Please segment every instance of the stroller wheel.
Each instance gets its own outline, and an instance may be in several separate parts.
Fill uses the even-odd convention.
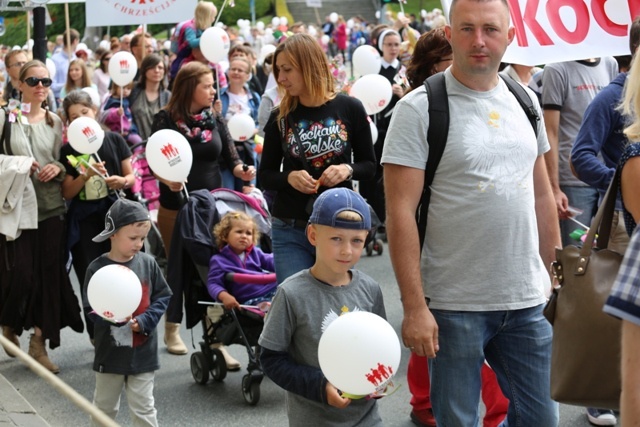
[[[384,245],[382,240],[378,239],[376,242],[375,249],[378,255],[382,255]]]
[[[369,242],[366,247],[366,252],[367,256],[371,256],[373,252],[373,250],[374,242]]]
[[[209,369],[206,357],[202,352],[194,352],[191,357],[190,362],[192,375],[196,383],[203,385],[207,383],[209,378]]]
[[[259,402],[260,398],[260,381],[253,381],[251,374],[245,374],[242,379],[242,389],[244,398],[247,403],[251,405],[255,405]]]
[[[221,351],[217,349],[211,349],[212,356],[211,371],[214,380],[219,382],[223,381],[226,377],[227,373],[227,369],[226,362],[223,355]]]

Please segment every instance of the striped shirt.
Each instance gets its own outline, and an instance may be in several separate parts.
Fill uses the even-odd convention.
[[[636,227],[632,235],[618,274],[611,293],[606,302],[603,310],[607,313],[640,326],[640,227]]]

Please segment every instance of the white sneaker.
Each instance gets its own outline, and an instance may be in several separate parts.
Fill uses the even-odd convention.
[[[594,425],[601,426],[614,426],[617,422],[617,418],[612,410],[605,409],[591,408],[587,408],[587,416],[590,423]]]

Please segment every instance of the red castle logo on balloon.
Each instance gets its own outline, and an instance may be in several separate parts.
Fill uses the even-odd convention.
[[[108,311],[104,311],[102,315],[103,315],[104,318],[110,319],[114,318],[114,314],[112,312]]]
[[[365,374],[367,380],[376,387],[384,383],[393,376],[393,368],[390,366],[385,366],[380,363],[379,362],[376,369],[371,368],[369,372]]]
[[[379,108],[380,107],[382,107],[386,104],[386,100],[385,99],[381,99],[378,103]]]
[[[128,60],[126,59],[121,59],[119,62],[121,75],[122,74],[128,74],[130,66]]]
[[[84,127],[81,132],[82,132],[85,137],[86,137],[88,142],[90,143],[94,142],[97,138],[95,131],[90,126]]]
[[[180,157],[179,152],[171,143],[167,143],[167,144],[161,147],[160,150],[167,160],[170,166],[173,166],[182,161]]]

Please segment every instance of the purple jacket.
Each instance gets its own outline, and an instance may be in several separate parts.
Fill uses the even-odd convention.
[[[247,251],[244,262],[227,245],[217,254],[211,257],[207,284],[207,288],[210,295],[217,301],[220,292],[226,291],[235,297],[237,301],[241,304],[250,299],[256,298],[268,293],[277,287],[277,281],[264,285],[243,284],[234,282],[225,282],[225,275],[230,272],[248,274],[261,274],[275,271],[273,254],[265,254],[261,249],[254,247]]]

